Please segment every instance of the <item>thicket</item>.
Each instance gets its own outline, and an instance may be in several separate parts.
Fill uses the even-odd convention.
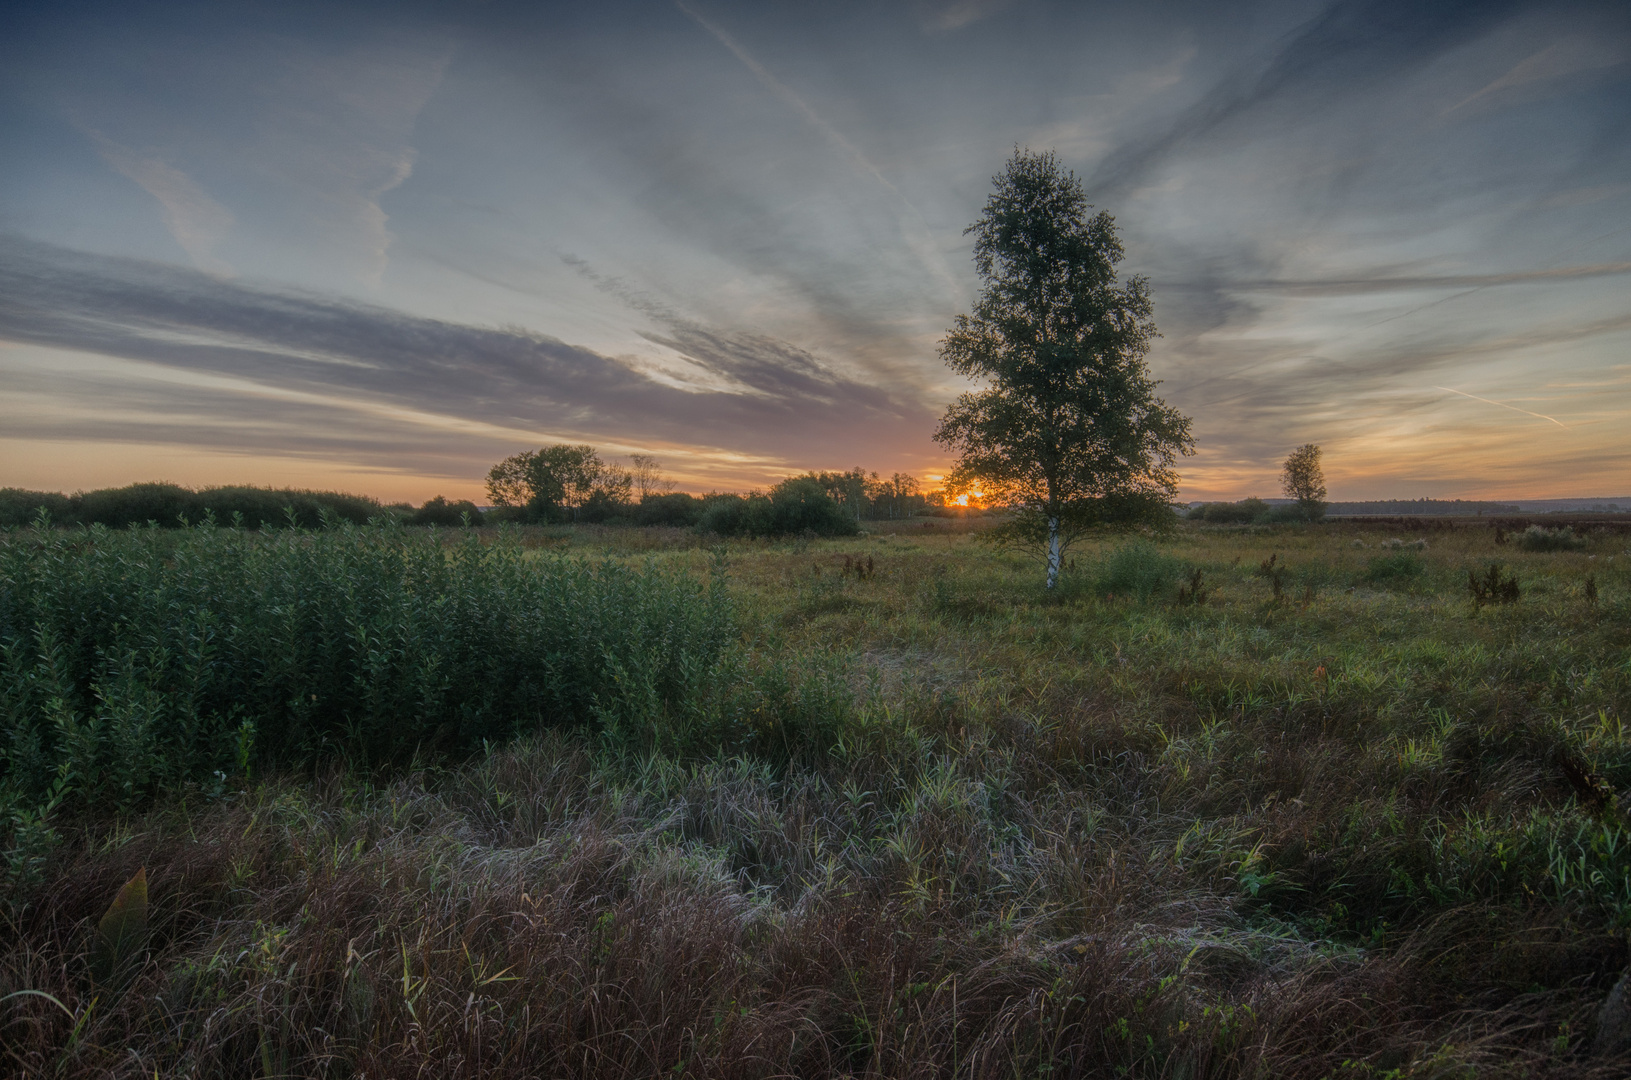
[[[11,808],[36,807],[52,800],[131,807],[161,788],[218,787],[229,778],[341,758],[360,766],[468,751],[521,732],[558,727],[589,728],[625,748],[659,743],[672,749],[745,745],[752,737],[746,713],[770,716],[734,665],[735,616],[721,580],[551,555],[528,555],[510,541],[447,543],[393,526],[251,533],[206,525],[184,531],[22,530],[0,535],[0,798]]]
[[[419,526],[441,526],[450,527],[479,526],[485,523],[484,512],[469,500],[449,501],[443,496],[437,495],[417,508],[404,514],[404,524]]]
[[[725,536],[759,537],[807,534],[830,537],[855,535],[860,531],[858,521],[827,494],[817,479],[810,477],[794,477],[779,483],[768,495],[753,494],[748,496],[722,495],[708,500],[697,522],[700,530]]]
[[[1572,527],[1549,528],[1537,524],[1528,526],[1516,539],[1516,543],[1522,550],[1537,552],[1572,551],[1582,550],[1587,547],[1586,538],[1576,535]]]
[[[230,486],[195,490],[169,483],[140,483],[118,488],[101,489],[69,495],[12,488],[0,489],[0,526],[16,527],[31,523],[43,508],[53,523],[61,525],[101,525],[114,529],[153,523],[168,529],[198,523],[211,515],[222,525],[239,521],[248,528],[281,527],[292,523],[302,528],[315,528],[326,520],[363,524],[387,511],[373,498],[333,492]]]
[[[1299,522],[1309,520],[1309,513],[1297,505],[1272,505],[1258,498],[1250,497],[1238,502],[1215,502],[1192,507],[1185,516],[1190,520],[1213,524],[1271,524]]]

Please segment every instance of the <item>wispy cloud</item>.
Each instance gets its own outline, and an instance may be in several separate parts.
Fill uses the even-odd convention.
[[[214,249],[225,237],[234,224],[234,215],[204,191],[192,178],[157,157],[139,154],[117,143],[96,131],[88,131],[99,153],[116,170],[139,185],[161,204],[164,225],[199,270],[220,277],[232,277],[233,267],[215,254]]]
[[[266,88],[248,157],[268,176],[275,177],[298,194],[308,242],[336,252],[363,280],[378,284],[388,265],[392,235],[381,199],[411,178],[418,155],[412,143],[414,122],[441,83],[452,55],[446,47],[409,42],[383,43],[374,42],[336,54],[328,50],[295,49],[283,59],[281,78]]]
[[[1499,77],[1445,110],[1446,116],[1493,95],[1538,83],[1548,82],[1586,71],[1615,66],[1631,60],[1626,51],[1624,42],[1603,38],[1571,35],[1553,43],[1523,59]]]
[[[906,215],[901,223],[903,239],[925,266],[941,283],[950,295],[956,295],[959,290],[929,232],[921,213],[900,190],[862,151],[803,98],[775,77],[720,25],[701,14],[689,0],[676,0],[676,6],[723,45],[775,96],[810,124],[862,174],[873,179],[903,205]]]
[[[401,429],[386,445],[411,445],[425,425],[420,413],[546,436],[693,446],[776,460],[823,460],[835,445],[873,452],[926,438],[934,417],[924,405],[845,378],[797,346],[764,336],[684,323],[648,336],[741,389],[681,388],[653,378],[631,362],[520,329],[462,325],[338,299],[256,288],[152,264],[86,256],[13,238],[0,243],[0,339],[126,359],[208,379],[228,378],[276,394],[314,395],[333,409],[362,409],[377,418],[397,409]],[[296,424],[297,411],[249,392],[237,408],[252,416],[272,411],[291,424],[282,437],[291,448],[325,425],[319,418]]]
[[[1296,99],[1300,116],[1307,118],[1315,109],[1357,89],[1393,79],[1441,55],[1447,48],[1476,39],[1522,6],[1518,0],[1450,0],[1426,5],[1410,0],[1339,0],[1284,41],[1264,63],[1243,63],[1211,88],[1197,103],[1150,133],[1129,139],[1104,158],[1089,175],[1086,188],[1096,199],[1121,194],[1137,186],[1170,157],[1271,104]]]

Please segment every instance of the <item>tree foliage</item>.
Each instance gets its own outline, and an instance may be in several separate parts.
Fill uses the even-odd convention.
[[[494,506],[520,512],[535,520],[578,519],[587,508],[593,516],[604,517],[628,504],[636,479],[631,471],[603,462],[593,446],[579,444],[558,444],[516,454],[493,466],[487,478],[487,492]],[[647,484],[657,484],[655,460],[648,458]]]
[[[1315,444],[1305,444],[1290,453],[1283,464],[1282,487],[1286,496],[1296,500],[1303,519],[1313,521],[1325,516],[1327,490],[1321,466],[1321,448]]]
[[[1018,510],[1005,537],[1043,546],[1048,558],[1048,585],[1055,585],[1063,550],[1083,531],[1096,525],[1168,519],[1178,480],[1172,466],[1178,455],[1192,453],[1189,419],[1157,398],[1144,359],[1156,332],[1147,280],[1137,275],[1118,285],[1115,268],[1125,255],[1112,216],[1092,213],[1078,178],[1060,167],[1053,154],[1015,150],[978,220],[965,231],[975,236],[974,260],[983,287],[971,314],[959,316],[941,346],[941,356],[958,374],[985,381],[985,388],[963,394],[947,411],[934,438],[959,454],[947,484],[953,491],[974,491]]]

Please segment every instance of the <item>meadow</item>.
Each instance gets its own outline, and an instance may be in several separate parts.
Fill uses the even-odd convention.
[[[0,1036],[9,1073],[46,1076],[671,1076],[1624,1077],[1625,1062],[1593,1053],[1599,1007],[1628,964],[1631,898],[1631,531],[1605,526],[1534,540],[1471,521],[1179,527],[1168,537],[1103,536],[1072,550],[1060,590],[1045,592],[1039,564],[980,543],[981,521],[908,518],[848,539],[719,540],[685,530],[584,527],[436,531],[342,525],[322,530],[10,530],[0,537],[5,879],[0,942]]]

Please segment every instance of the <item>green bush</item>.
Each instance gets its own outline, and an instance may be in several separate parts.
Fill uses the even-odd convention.
[[[1267,520],[1271,509],[1263,500],[1253,497],[1234,503],[1209,503],[1191,509],[1187,515],[1188,519],[1213,524],[1248,524]]]
[[[254,533],[206,526],[183,531],[8,532],[0,540],[0,801],[25,808],[68,793],[76,801],[131,806],[160,788],[210,783],[251,770],[306,766],[338,754],[359,763],[401,762],[421,753],[462,753],[523,731],[566,725],[596,728],[618,738],[674,723],[703,734],[735,631],[733,608],[718,577],[710,586],[685,576],[553,556],[528,557],[511,541],[449,545],[391,526]]]
[[[361,525],[386,512],[379,502],[367,497],[339,493],[235,486],[193,490],[170,483],[143,483],[71,495],[6,489],[0,492],[0,526],[16,526],[31,523],[42,506],[48,511],[54,525],[102,525],[113,529],[154,523],[167,528],[199,522],[211,514],[221,525],[240,521],[247,527],[285,526],[292,523],[308,529],[339,520]]]
[[[439,494],[425,503],[406,517],[405,524],[420,526],[436,526],[457,527],[466,524],[477,526],[484,524],[484,514],[469,499],[451,503]]]
[[[779,483],[768,496],[755,494],[744,497],[729,495],[714,496],[707,500],[697,522],[700,530],[726,536],[741,535],[757,537],[794,535],[808,533],[820,536],[844,536],[857,534],[860,530],[856,520],[830,497],[816,480],[808,477],[794,477]]]
[[[72,505],[68,496],[60,493],[40,492],[14,488],[0,489],[0,527],[12,527],[30,524],[43,509],[52,521],[61,522],[68,517]]]
[[[1371,558],[1361,577],[1362,582],[1375,585],[1392,585],[1405,583],[1419,578],[1425,570],[1425,563],[1414,550],[1399,550],[1388,554]]]
[[[703,513],[703,501],[685,492],[649,495],[641,500],[634,512],[635,524],[646,526],[694,527]]]
[[[1101,595],[1131,596],[1145,602],[1156,594],[1167,592],[1184,574],[1186,568],[1181,561],[1165,553],[1146,541],[1135,541],[1111,551],[1098,566],[1094,579],[1095,588]]]
[[[1571,527],[1567,526],[1553,529],[1538,525],[1530,525],[1515,541],[1522,550],[1534,552],[1574,551],[1584,549],[1587,545],[1586,538],[1576,535]]]

